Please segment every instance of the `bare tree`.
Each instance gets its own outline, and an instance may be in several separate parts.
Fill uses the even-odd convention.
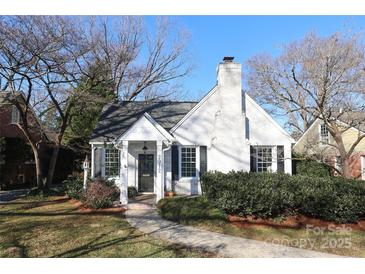
[[[95,46],[94,53],[96,60],[100,63],[105,63],[106,74],[112,82],[114,91],[122,100],[151,99],[169,97],[180,90],[177,87],[178,83],[175,80],[184,76],[190,72],[191,68],[188,62],[187,45],[189,40],[189,36],[187,32],[181,29],[175,27],[165,18],[158,18],[156,22],[156,32],[148,31],[141,18],[137,17],[120,17],[113,20],[108,18],[100,20],[98,25],[94,20],[90,25],[90,30],[92,42]]]
[[[43,134],[47,130],[42,122],[44,115],[51,112],[55,115],[54,119],[58,123],[53,129],[56,134],[47,178],[48,186],[52,181],[53,175],[64,132],[69,122],[70,111],[78,99],[73,92],[74,88],[83,72],[83,68],[87,63],[87,58],[91,58],[90,49],[86,39],[73,27],[77,25],[74,19],[62,17],[46,17],[19,16],[15,17],[2,17],[0,23],[0,49],[1,59],[0,63],[1,89],[13,93],[12,102],[18,109],[22,120],[18,125],[31,145],[35,159],[38,186],[42,187],[42,180],[39,145],[35,136]]]
[[[48,187],[52,182],[59,152],[65,132],[81,102],[90,100],[90,94],[81,90],[79,84],[82,80],[84,87],[87,82],[95,83],[95,77],[89,74],[91,67],[101,63],[100,68],[106,70],[99,73],[106,76],[101,80],[110,83],[115,93],[125,100],[132,100],[140,98],[158,98],[169,95],[176,90],[169,88],[173,81],[185,75],[189,70],[184,57],[185,45],[181,40],[171,42],[168,23],[162,20],[158,23],[156,37],[149,33],[144,26],[141,18],[127,17],[122,17],[109,21],[108,19],[52,16],[17,16],[13,17],[1,17],[0,24],[0,90],[11,92],[14,96],[13,104],[17,106],[22,120],[18,125],[31,145],[35,158],[37,177],[37,186],[42,187],[42,179],[39,146],[34,138],[32,130],[42,134],[49,129],[44,124],[52,128],[55,134],[52,154],[49,165],[46,182]],[[30,112],[37,115],[36,123],[29,123]]]
[[[302,40],[285,46],[281,55],[277,57],[272,57],[267,55],[255,56],[248,61],[249,69],[247,79],[250,93],[265,107],[274,114],[288,117],[287,124],[293,133],[303,134],[318,117],[327,127],[335,142],[331,145],[340,155],[343,163],[342,174],[346,177],[350,177],[349,160],[356,147],[365,136],[364,134],[360,134],[349,148],[344,145],[343,134],[352,127],[358,127],[365,123],[364,119],[359,119],[357,114],[364,111],[365,101],[365,70],[364,45],[358,36],[347,37],[339,33],[326,38],[321,38],[313,34],[309,34]],[[339,125],[338,121],[346,120],[346,125]]]

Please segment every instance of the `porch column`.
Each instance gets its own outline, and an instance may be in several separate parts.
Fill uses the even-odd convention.
[[[163,146],[162,141],[157,141],[157,163],[156,182],[156,192],[155,190],[156,198],[156,203],[164,197],[164,183],[163,178],[164,170],[163,172],[164,167],[163,162],[163,149],[162,151]]]
[[[120,164],[121,162],[120,171],[120,201],[122,205],[127,205],[128,203],[128,141],[123,141],[122,144],[121,159]]]

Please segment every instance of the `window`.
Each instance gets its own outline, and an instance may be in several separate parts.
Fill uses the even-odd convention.
[[[183,147],[182,149],[181,147],[181,173],[182,177],[196,177],[196,148],[187,147]]]
[[[321,124],[320,127],[320,141],[325,144],[328,143],[329,143],[329,132],[327,126],[325,124]]]
[[[119,174],[119,150],[118,150],[112,146],[108,146],[105,150],[105,176],[107,177],[118,176]]]
[[[12,107],[11,116],[11,123],[14,124],[20,123],[20,115],[19,111],[16,106],[13,105]]]
[[[256,148],[257,154],[257,172],[263,172],[272,171],[272,148],[270,147],[258,147]]]

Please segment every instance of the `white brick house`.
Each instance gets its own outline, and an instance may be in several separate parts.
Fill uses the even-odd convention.
[[[121,190],[121,204],[128,204],[127,186],[135,186],[139,192],[155,192],[157,201],[164,197],[164,190],[173,190],[179,194],[201,194],[200,176],[203,172],[215,170],[225,172],[232,170],[239,170],[256,172],[279,171],[291,174],[291,146],[295,141],[250,97],[242,91],[241,78],[241,64],[233,62],[233,58],[226,57],[217,67],[217,84],[198,102],[124,102],[106,105],[93,134],[90,143],[92,147],[92,177],[104,177],[116,179]]]

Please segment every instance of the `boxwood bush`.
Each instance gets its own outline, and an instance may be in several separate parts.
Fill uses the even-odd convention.
[[[65,192],[68,197],[79,200],[82,199],[83,195],[83,183],[82,179],[75,177],[71,177],[69,178],[63,182],[65,187]]]
[[[136,197],[138,195],[138,191],[137,191],[136,187],[130,186],[128,188],[128,198],[132,198],[132,199]]]
[[[306,159],[308,160],[300,160],[294,161],[294,166],[295,174],[297,175],[301,175],[313,177],[329,177],[331,173],[329,167],[320,162],[318,162],[314,160]]]
[[[284,216],[299,213],[325,220],[343,223],[350,222],[356,222],[360,218],[365,216],[365,188],[361,183],[341,178],[337,178],[327,177],[323,178],[304,176],[292,176],[280,173],[257,173],[231,172],[227,174],[216,172],[207,172],[202,177],[202,187],[203,193],[213,204],[227,213],[242,216],[253,215],[261,218]]]

